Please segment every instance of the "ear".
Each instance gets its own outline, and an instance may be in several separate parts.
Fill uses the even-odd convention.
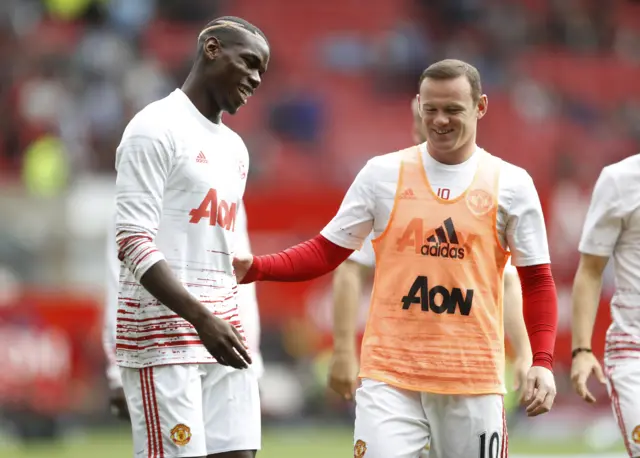
[[[423,117],[423,111],[421,107],[421,102],[420,95],[419,93],[414,97],[416,97],[417,105],[417,110],[420,118],[422,119]]]
[[[220,51],[221,44],[217,37],[211,36],[206,39],[203,46],[203,54],[206,58],[210,60],[214,60],[219,55]]]
[[[477,115],[477,119],[481,119],[486,113],[488,109],[488,99],[486,94],[484,94],[479,98],[477,106],[478,110]]]

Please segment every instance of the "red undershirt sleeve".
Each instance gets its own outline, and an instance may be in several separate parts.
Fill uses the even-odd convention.
[[[558,304],[555,284],[551,271],[550,264],[542,264],[517,268],[522,287],[524,319],[530,341],[533,357],[533,365],[545,367],[552,370],[554,348],[556,337],[558,317]]]
[[[321,235],[320,235],[278,253],[260,256],[254,256],[252,266],[240,283],[251,283],[255,281],[267,281],[294,282],[310,280],[319,277],[332,271],[348,258],[354,250],[345,248],[335,244]]]

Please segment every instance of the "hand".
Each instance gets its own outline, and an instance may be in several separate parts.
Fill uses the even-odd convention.
[[[600,364],[592,353],[582,352],[576,355],[572,362],[571,373],[571,379],[575,392],[587,402],[591,403],[595,403],[596,399],[588,389],[587,386],[587,382],[591,374],[595,374],[596,378],[600,383],[605,384],[606,380],[602,368]]]
[[[540,366],[532,366],[528,372],[524,399],[524,403],[528,404],[526,410],[528,416],[533,417],[550,411],[552,407],[556,394],[556,387],[553,373],[550,370]]]
[[[517,357],[512,364],[513,376],[513,381],[512,390],[518,393],[518,403],[522,403],[524,399],[528,373],[532,365],[532,358],[530,357]]]
[[[355,351],[334,352],[331,359],[329,371],[329,387],[346,400],[352,400],[358,384],[357,374],[358,372],[358,360]]]
[[[233,261],[233,265],[237,282],[240,283],[244,278],[251,267],[253,262],[253,255],[249,254],[242,254],[234,257]]]
[[[246,345],[242,337],[235,327],[229,323],[209,313],[200,322],[193,324],[203,344],[208,351],[220,364],[233,367],[237,369],[245,369],[252,361],[248,353]]]
[[[118,418],[124,420],[130,420],[130,417],[127,404],[126,399],[123,388],[119,387],[111,390],[109,396],[109,402],[112,413]]]

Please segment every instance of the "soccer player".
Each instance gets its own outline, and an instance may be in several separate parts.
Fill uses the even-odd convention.
[[[236,246],[235,235],[237,208],[244,194],[249,158],[243,140],[220,121],[223,111],[234,115],[258,87],[269,62],[269,46],[263,33],[250,23],[236,17],[223,17],[208,23],[198,36],[196,60],[182,88],[142,109],[128,124],[116,154],[116,241],[123,266],[121,270],[117,322],[116,354],[131,419],[136,457],[253,457],[260,446],[260,412],[257,378],[253,371],[244,370],[250,363],[237,306],[237,286],[232,264]]]
[[[329,386],[337,393],[347,400],[351,400],[357,386],[357,369],[358,365],[355,345],[356,337],[356,320],[363,282],[372,272],[375,266],[375,255],[371,241],[372,235],[370,233],[361,249],[353,252],[346,261],[335,270],[333,281],[334,296],[333,315],[333,327],[334,347],[329,372]],[[515,353],[515,357],[512,365],[514,374],[513,389],[518,392],[521,401],[528,371],[532,361],[531,350],[522,313],[522,298],[519,278],[516,270],[509,258],[504,274],[504,302],[509,305],[504,309],[505,330]],[[413,98],[411,104],[413,118],[412,135],[414,143],[419,144],[424,143],[427,139],[422,130],[422,125],[417,98]]]
[[[574,281],[572,300],[572,364],[571,377],[574,389],[586,402],[593,403],[596,399],[586,386],[591,373],[602,383],[606,383],[613,410],[630,457],[640,457],[640,185],[640,155],[635,155],[603,169],[595,186],[579,246],[581,257]],[[591,350],[593,328],[600,297],[603,273],[610,257],[613,257],[616,289],[611,301],[612,322],[606,336],[604,363],[604,371]]]
[[[356,394],[356,410],[354,456],[372,458],[417,458],[431,436],[431,457],[499,456],[508,450],[503,396],[505,392],[502,296],[504,267],[511,252],[522,283],[524,312],[533,355],[525,392],[527,415],[534,416],[550,411],[555,397],[555,382],[551,369],[557,322],[557,298],[550,265],[544,220],[537,192],[530,176],[522,169],[498,159],[476,145],[477,123],[487,112],[487,96],[482,94],[479,72],[472,66],[459,60],[444,60],[427,67],[419,82],[419,108],[428,142],[369,160],[350,187],[336,216],[317,237],[277,254],[261,256],[240,255],[233,259],[237,277],[244,283],[255,281],[303,281],[331,272],[359,247],[372,230],[376,255],[375,278],[368,321],[363,340],[360,373],[362,383]]]
[[[106,375],[110,391],[109,401],[112,411],[119,419],[130,419],[127,407],[119,369],[116,363],[116,320],[118,304],[118,295],[120,268],[120,263],[117,257],[117,247],[115,241],[115,225],[109,225],[106,256],[107,266],[107,274],[103,331],[102,336],[104,349],[107,361]],[[252,361],[251,368],[260,380],[264,371],[264,366],[260,348],[260,323],[255,284],[239,285],[237,297],[240,317],[251,354]],[[238,210],[236,224],[237,249],[241,252],[251,252],[247,226],[247,219],[245,207],[241,201]]]

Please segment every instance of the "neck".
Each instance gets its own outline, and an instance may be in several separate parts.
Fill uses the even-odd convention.
[[[208,94],[203,83],[195,70],[192,70],[185,81],[181,88],[184,93],[203,116],[213,123],[218,124],[221,122],[222,111]]]
[[[427,152],[431,157],[440,163],[447,165],[455,165],[463,163],[469,159],[474,153],[476,149],[475,141],[471,141],[456,150],[442,153],[432,147],[429,141],[427,141]]]

